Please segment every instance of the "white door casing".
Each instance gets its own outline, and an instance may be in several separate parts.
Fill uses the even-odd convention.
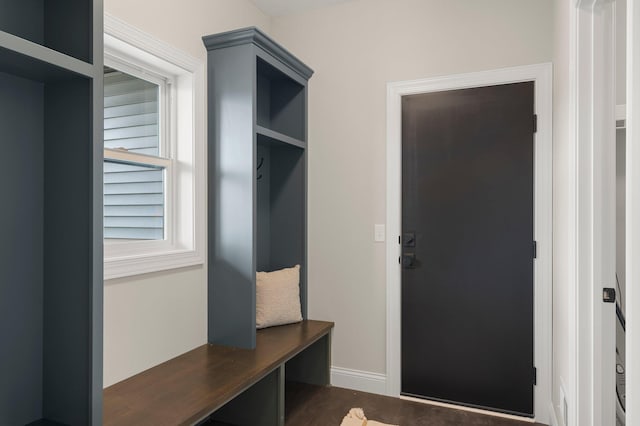
[[[387,89],[387,229],[389,237],[386,246],[387,272],[387,395],[399,396],[401,388],[401,290],[401,270],[398,260],[400,253],[400,245],[396,236],[401,235],[401,96],[439,91],[488,86],[529,81],[535,81],[535,112],[538,117],[538,128],[535,137],[534,194],[535,198],[534,237],[538,244],[537,258],[534,263],[534,312],[535,316],[534,327],[535,350],[534,361],[538,372],[534,398],[535,419],[539,422],[548,423],[548,410],[551,401],[552,347],[552,153],[552,78],[551,64],[539,64],[419,80],[389,83]]]
[[[627,317],[626,348],[627,352],[626,379],[627,408],[626,417],[626,425],[640,425],[640,358],[640,264],[638,260],[640,256],[640,81],[638,77],[640,73],[640,2],[636,0],[627,0],[627,76],[626,169],[627,176],[626,199],[626,309]]]
[[[569,103],[575,110],[575,125],[572,131],[576,160],[576,214],[575,347],[575,383],[569,385],[573,393],[574,409],[569,408],[569,426],[606,426],[615,424],[615,303],[603,303],[602,288],[615,286],[615,192],[616,184],[615,145],[615,9],[614,2],[606,0],[577,0],[575,6],[576,49],[572,64],[572,82],[576,85]]]

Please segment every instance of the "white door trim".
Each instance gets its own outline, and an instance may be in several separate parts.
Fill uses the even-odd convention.
[[[534,409],[536,422],[548,423],[548,411],[551,401],[552,355],[552,69],[551,64],[547,63],[418,80],[389,83],[387,87],[387,236],[386,252],[387,288],[387,395],[399,396],[401,387],[401,290],[401,269],[399,264],[400,248],[397,238],[401,233],[401,96],[423,93],[531,81],[535,81],[535,112],[538,116],[538,130],[535,136],[535,181],[534,186],[535,204],[534,237],[538,243],[538,256],[534,264],[534,280],[535,346],[534,361],[538,371],[537,385],[535,389]]]
[[[627,74],[626,173],[627,186],[626,191],[626,309],[627,316],[626,349],[626,385],[627,402],[626,425],[635,425],[640,424],[640,359],[640,265],[637,260],[640,256],[640,94],[640,30],[640,2],[636,0],[627,0]]]
[[[609,0],[576,0],[575,5],[576,49],[572,64],[575,88],[572,92],[571,106],[575,108],[575,120],[574,137],[576,165],[576,226],[575,337],[575,381],[569,401],[575,401],[575,412],[569,407],[569,426],[595,426],[615,424],[615,305],[602,303],[602,287],[615,287],[615,153],[615,33],[615,5]]]

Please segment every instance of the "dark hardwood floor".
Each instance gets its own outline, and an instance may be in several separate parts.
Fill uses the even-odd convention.
[[[293,383],[287,383],[286,408],[286,426],[339,426],[343,418],[351,408],[358,407],[363,409],[368,419],[403,426],[519,426],[542,425],[535,423],[516,421],[502,418],[430,405],[335,387],[322,387]]]

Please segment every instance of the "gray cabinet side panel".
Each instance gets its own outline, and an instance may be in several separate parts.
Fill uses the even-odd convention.
[[[93,61],[96,72],[93,80],[92,97],[93,110],[92,129],[93,134],[92,143],[92,209],[91,213],[93,222],[92,229],[92,267],[91,332],[91,357],[92,376],[91,381],[91,426],[102,426],[103,416],[102,404],[103,388],[103,298],[104,291],[103,280],[103,141],[104,94],[103,73],[104,50],[103,45],[103,0],[93,0]]]
[[[303,175],[304,182],[303,183],[304,192],[303,207],[304,211],[303,226],[304,231],[303,232],[303,262],[305,267],[301,272],[300,294],[302,315],[304,319],[308,319],[308,271],[307,267],[308,263],[308,216],[309,212],[308,207],[308,161],[309,156],[308,123],[308,86],[305,86],[304,95],[304,108],[305,106],[304,123],[305,141],[308,143],[304,153],[303,166],[304,170]]]
[[[255,117],[255,80],[256,66],[251,44],[212,51],[208,55],[208,82],[209,100],[208,111],[209,135],[208,156],[209,172],[208,183],[209,211],[209,249],[208,334],[209,342],[252,349],[255,345],[255,237],[256,137],[252,127]]]
[[[0,149],[0,192],[3,206],[0,211],[0,425],[24,424],[42,417],[42,316],[43,294],[42,285],[43,267],[42,263],[43,249],[42,234],[43,228],[43,134],[44,88],[42,84],[0,73]]]
[[[91,311],[93,254],[92,245],[93,226],[92,213],[92,172],[93,168],[91,79],[79,79],[47,84],[45,91],[45,168],[44,275],[44,361],[43,412],[47,419],[74,426],[90,424],[91,386]]]

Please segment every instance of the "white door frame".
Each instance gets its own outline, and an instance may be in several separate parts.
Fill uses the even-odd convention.
[[[615,304],[603,303],[601,290],[605,287],[615,287],[615,196],[616,192],[615,85],[615,3],[609,0],[577,0],[572,15],[575,46],[571,56],[571,86],[570,108],[575,109],[571,129],[576,163],[575,178],[575,203],[576,208],[575,251],[575,382],[567,391],[568,411],[569,426],[605,426],[615,424]]]
[[[640,72],[640,2],[636,0],[627,0],[627,71],[626,164],[626,280],[626,311],[627,315],[626,344],[626,392],[627,396],[626,409],[626,425],[633,425],[640,424],[640,363],[636,362],[640,359],[640,265],[637,261],[640,257],[640,80],[638,76]]]
[[[547,63],[411,81],[389,83],[387,87],[387,236],[386,252],[387,288],[387,346],[386,350],[387,384],[387,395],[399,396],[401,388],[401,269],[398,261],[401,251],[397,236],[401,235],[401,96],[431,92],[531,81],[535,82],[535,112],[538,116],[538,128],[535,138],[534,194],[535,198],[534,237],[538,244],[537,258],[534,263],[534,312],[535,316],[534,331],[535,344],[534,361],[538,374],[534,397],[535,420],[547,424],[551,400],[552,352],[552,66]]]

